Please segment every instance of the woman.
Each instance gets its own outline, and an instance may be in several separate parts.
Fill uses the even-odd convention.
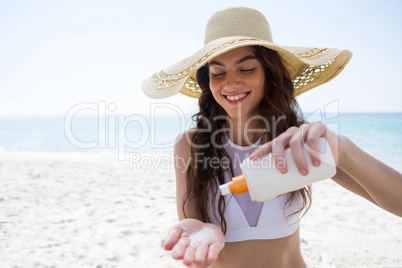
[[[255,10],[247,8],[229,8],[214,14],[207,25],[204,48],[192,56],[154,75],[143,82],[142,86],[145,93],[152,97],[158,98],[170,96],[179,92],[199,98],[200,112],[195,115],[197,126],[179,136],[175,145],[176,171],[176,190],[178,214],[180,222],[171,228],[164,246],[166,250],[172,250],[173,259],[182,260],[186,266],[197,265],[215,267],[306,267],[300,250],[299,231],[299,219],[308,210],[311,200],[311,194],[309,186],[262,203],[252,202],[248,193],[225,198],[220,196],[217,186],[240,174],[239,164],[247,157],[254,159],[273,152],[275,165],[282,173],[288,172],[283,150],[289,146],[301,175],[306,176],[309,171],[302,150],[305,141],[310,148],[318,151],[318,138],[326,137],[337,163],[337,173],[332,179],[347,189],[367,199],[373,203],[397,215],[402,216],[402,175],[366,154],[345,137],[336,135],[319,122],[306,123],[300,118],[295,96],[335,77],[348,62],[351,56],[351,52],[332,49],[293,48],[280,46],[273,43],[268,23],[263,15]],[[315,167],[320,165],[319,155],[310,155]]]

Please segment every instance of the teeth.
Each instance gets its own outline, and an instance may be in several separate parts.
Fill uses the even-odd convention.
[[[244,98],[246,95],[246,93],[242,93],[242,94],[231,96],[226,96],[229,100],[234,101]]]

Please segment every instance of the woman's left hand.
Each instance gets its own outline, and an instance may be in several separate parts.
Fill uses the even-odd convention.
[[[326,138],[332,151],[336,164],[338,167],[340,149],[342,146],[338,135],[330,130],[320,121],[314,121],[314,122],[303,124],[299,127],[291,127],[283,133],[269,142],[256,149],[250,156],[251,160],[259,158],[272,152],[273,158],[275,165],[281,173],[285,174],[288,170],[288,167],[284,157],[285,149],[289,147],[293,156],[296,165],[301,175],[305,176],[309,173],[308,165],[303,152],[304,142],[312,150],[309,150],[311,159],[314,166],[320,166],[320,154],[315,152],[319,152],[319,138],[324,137]]]

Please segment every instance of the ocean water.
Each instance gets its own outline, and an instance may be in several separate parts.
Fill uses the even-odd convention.
[[[66,118],[62,116],[0,116],[0,150],[7,151],[52,152],[114,153],[123,154],[129,152],[156,154],[168,154],[172,152],[175,139],[181,132],[193,126],[190,116],[181,117],[173,115],[164,115],[153,117],[149,115],[132,115],[130,116],[112,116],[99,118],[95,116],[77,116],[73,118]],[[360,113],[352,114],[344,113],[321,120],[331,129],[342,135],[346,136],[364,150],[380,160],[402,162],[402,113]]]

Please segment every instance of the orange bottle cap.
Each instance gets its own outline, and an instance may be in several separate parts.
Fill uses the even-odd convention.
[[[232,181],[234,185],[235,191],[238,194],[245,193],[243,192],[248,192],[248,186],[247,186],[245,178],[243,174],[232,178]]]
[[[240,194],[248,191],[248,189],[244,175],[238,175],[240,176],[233,177],[231,181],[225,184],[219,186],[220,190],[222,195],[232,194],[235,193]]]

